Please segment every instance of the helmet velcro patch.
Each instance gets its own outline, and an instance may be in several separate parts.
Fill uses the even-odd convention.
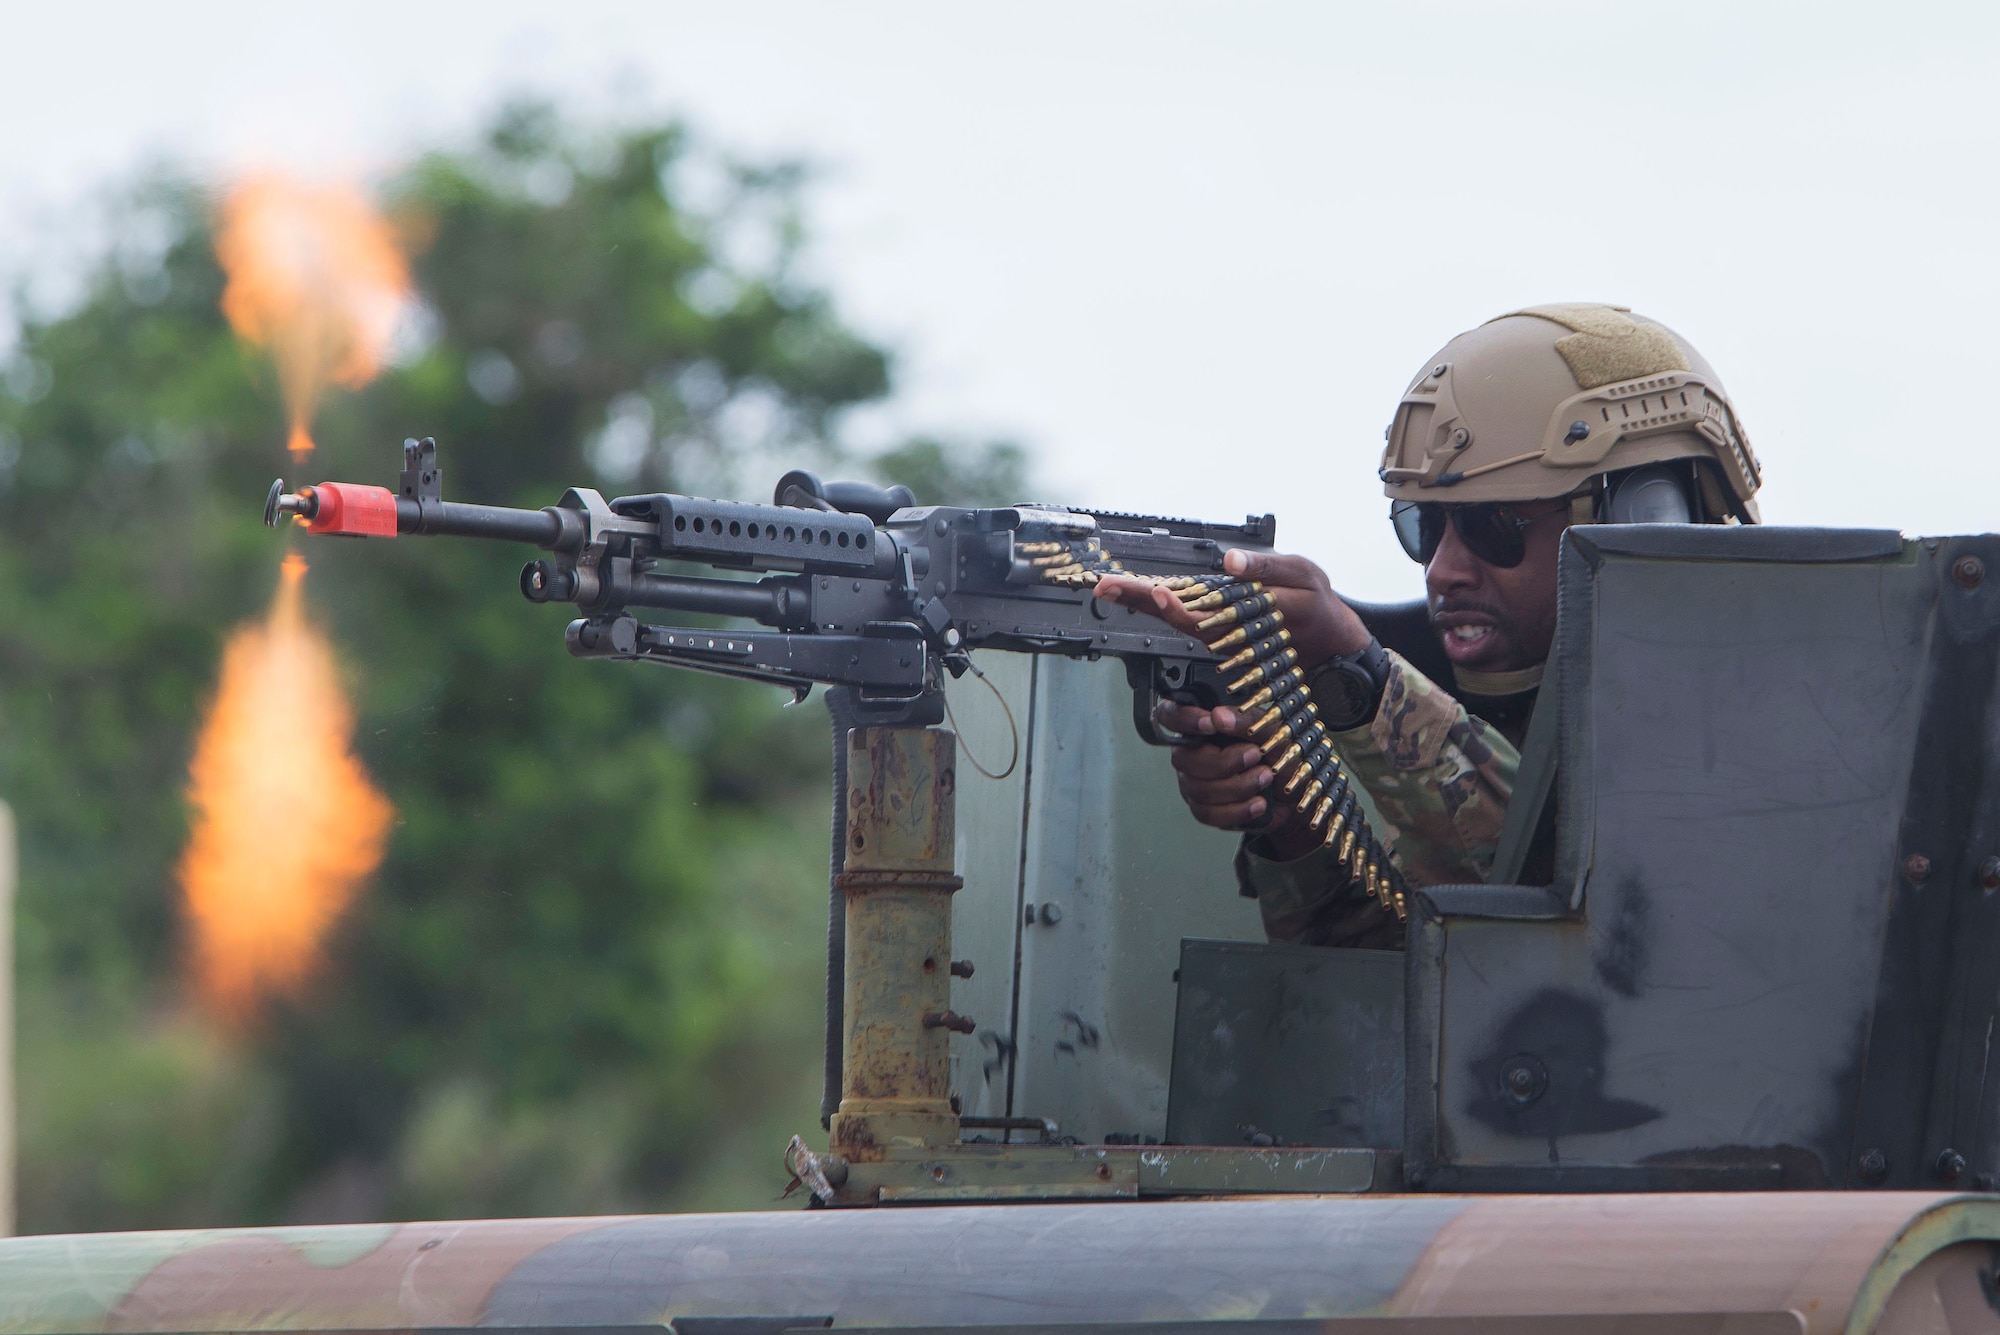
[[[1590,303],[1560,303],[1527,308],[1509,315],[1538,317],[1569,328],[1572,333],[1555,341],[1555,350],[1563,357],[1582,391],[1617,382],[1690,369],[1684,351],[1663,327],[1633,320],[1622,308]]]

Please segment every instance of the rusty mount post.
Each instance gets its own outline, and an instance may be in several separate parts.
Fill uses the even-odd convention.
[[[957,1144],[959,1122],[950,1104],[948,1035],[963,1022],[949,1010],[952,896],[964,883],[954,872],[955,736],[942,728],[855,728],[848,735],[847,839],[844,870],[837,880],[846,904],[843,1096],[831,1123],[831,1150],[851,1161],[878,1159],[893,1150]]]

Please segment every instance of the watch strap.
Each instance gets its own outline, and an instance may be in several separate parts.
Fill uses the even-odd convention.
[[[1322,717],[1332,731],[1346,731],[1372,721],[1379,708],[1390,672],[1390,657],[1377,638],[1372,638],[1362,649],[1329,660],[1318,670],[1323,684],[1315,688],[1314,696],[1321,701]]]

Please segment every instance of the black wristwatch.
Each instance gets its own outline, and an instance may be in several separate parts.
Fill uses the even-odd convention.
[[[1389,674],[1389,657],[1377,638],[1372,638],[1362,650],[1332,658],[1320,668],[1311,684],[1325,726],[1332,731],[1343,731],[1363,725],[1373,719],[1379,707]]]

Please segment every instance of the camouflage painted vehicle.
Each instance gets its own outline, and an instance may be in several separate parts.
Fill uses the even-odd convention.
[[[1434,886],[1414,894],[1406,952],[1326,951],[1263,944],[1254,907],[1233,894],[1229,839],[1181,821],[1165,767],[1124,725],[1126,683],[1082,656],[993,656],[985,674],[1022,724],[1018,762],[1000,779],[958,781],[959,738],[935,728],[855,726],[835,696],[837,797],[827,1151],[795,1141],[786,1159],[817,1211],[31,1238],[0,1244],[0,1327],[24,1332],[673,1328],[685,1335],[815,1328],[1294,1332],[1336,1318],[1351,1335],[1389,1324],[1446,1331],[2000,1331],[2000,1081],[1987,1073],[2000,999],[2000,715],[1994,712],[2000,537],[1907,541],[1895,532],[1633,525],[1571,529],[1563,554],[1558,649],[1527,738],[1510,823],[1557,811],[1556,881]],[[946,688],[967,750],[1004,756],[1008,730],[982,685],[953,681]]]
[[[20,1331],[671,1330],[681,1335],[773,1335],[786,1330],[1093,1332],[1097,1335],[1372,1335],[1379,1331],[1669,1335],[1860,1335],[1871,1330],[1960,1334],[1993,1329],[1993,1245],[2000,1209],[1991,1199],[1898,1192],[1764,1195],[1311,1197],[1125,1205],[952,1206],[905,1210],[471,1222],[17,1239],[0,1250],[0,1323]]]

